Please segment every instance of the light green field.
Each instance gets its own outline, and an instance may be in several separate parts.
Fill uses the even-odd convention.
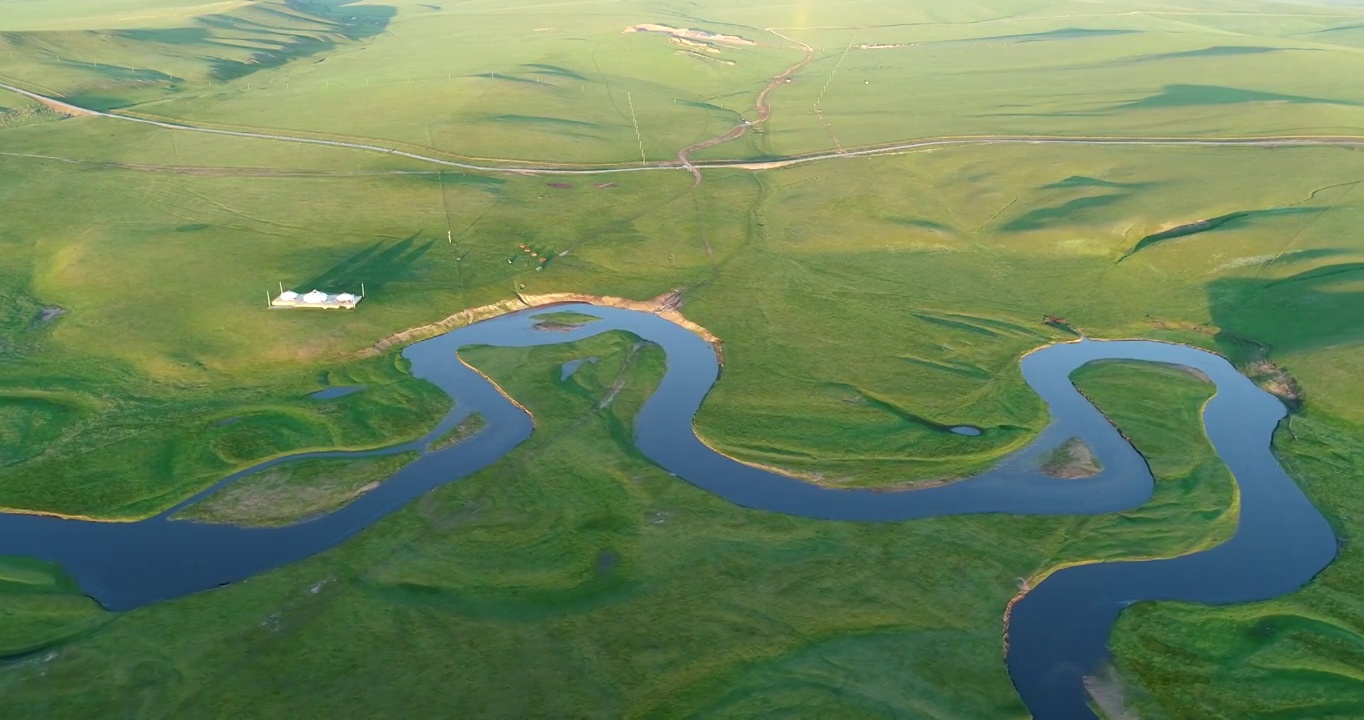
[[[1275,449],[1344,539],[1340,560],[1303,591],[1269,603],[1222,609],[1142,604],[1124,615],[1113,641],[1119,674],[1140,717],[1360,717],[1364,610],[1355,548],[1364,429],[1364,200],[1359,149],[970,145],[757,171],[707,170],[699,187],[680,169],[577,177],[461,172],[385,154],[160,129],[102,118],[62,118],[21,95],[0,92],[0,507],[124,519],[153,515],[235,471],[298,450],[379,447],[420,437],[449,409],[445,396],[410,377],[398,355],[359,356],[382,337],[522,293],[574,292],[645,299],[682,288],[685,315],[723,339],[725,367],[695,426],[719,450],[830,485],[887,486],[968,476],[1025,444],[1047,421],[1016,367],[1023,352],[1073,335],[1041,321],[1051,314],[1090,336],[1169,339],[1220,351],[1264,384],[1302,392]],[[812,523],[735,509],[666,475],[632,448],[629,422],[663,365],[656,352],[615,334],[573,347],[470,351],[469,356],[537,414],[536,437],[491,469],[420,501],[327,554],[240,585],[119,616],[106,616],[46,566],[0,562],[0,656],[57,653],[0,669],[0,694],[29,716],[82,717],[120,707],[145,716],[467,715],[752,716],[762,706],[810,716],[1021,717],[999,655],[999,618],[1019,579],[1070,561],[1168,555],[1210,546],[1231,532],[1233,487],[1196,427],[1205,385],[1180,372],[1119,365],[1084,369],[1076,379],[1147,455],[1162,482],[1140,511],[1096,518],[965,518],[876,527]],[[0,0],[0,81],[94,107],[203,125],[339,139],[491,163],[630,164],[661,161],[753,114],[756,93],[812,46],[813,62],[771,94],[772,119],[756,133],[702,152],[697,159],[746,159],[957,135],[1214,136],[1358,135],[1364,117],[1362,8],[1299,3],[1050,1],[701,3],[569,2],[27,2]],[[355,465],[251,479],[198,509],[248,524],[282,522],[341,502],[387,469]],[[313,313],[265,309],[277,287],[368,292],[357,312]],[[684,48],[655,33],[621,33],[638,22],[697,27],[759,43]],[[262,492],[289,495],[284,514],[255,513]],[[368,390],[328,402],[307,395],[345,384]],[[590,408],[621,377],[628,389],[605,411]],[[564,359],[601,356],[561,383]],[[985,429],[979,438],[943,432],[962,423]],[[519,244],[553,259],[539,270]]]

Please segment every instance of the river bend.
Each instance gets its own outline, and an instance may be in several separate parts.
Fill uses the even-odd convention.
[[[692,419],[719,375],[715,350],[699,336],[660,317],[635,311],[581,304],[561,307],[601,318],[577,329],[551,333],[534,329],[534,309],[486,320],[413,345],[404,351],[416,376],[434,383],[453,398],[456,406],[425,438],[371,452],[315,452],[274,460],[234,475],[159,515],[133,523],[102,523],[34,515],[0,514],[0,555],[34,556],[60,564],[88,594],[110,610],[127,610],[232,583],[326,550],[431,490],[490,466],[532,435],[532,419],[485,378],[456,359],[458,349],[469,345],[526,346],[570,342],[611,330],[626,330],[661,346],[668,356],[665,376],[636,419],[636,444],[644,455],[678,477],[744,507],[832,521],[891,522],[949,515],[991,513],[1058,515],[1112,513],[1139,507],[1153,492],[1153,479],[1143,458],[1071,384],[1069,374],[1086,363],[1113,358],[1188,366],[1206,375],[1218,388],[1202,415],[1207,435],[1239,484],[1240,522],[1232,539],[1212,549],[1169,560],[1097,563],[1058,571],[1015,604],[1009,630],[1008,669],[1025,705],[1039,719],[1093,718],[1082,682],[1106,661],[1108,633],[1122,608],[1144,599],[1234,604],[1270,598],[1299,589],[1332,561],[1338,546],[1330,526],[1273,457],[1269,442],[1286,409],[1219,356],[1186,346],[1146,341],[1084,341],[1043,347],[1020,360],[1024,377],[1049,407],[1051,422],[1033,442],[980,475],[948,485],[901,492],[824,488],[735,461],[709,449],[694,434]],[[242,477],[282,463],[309,458],[356,458],[421,450],[476,411],[484,416],[488,427],[462,444],[422,455],[372,491],[330,514],[280,528],[249,528],[173,520],[172,515]],[[1089,480],[1056,480],[1038,471],[1040,458],[1070,437],[1081,437],[1103,462],[1103,472]]]

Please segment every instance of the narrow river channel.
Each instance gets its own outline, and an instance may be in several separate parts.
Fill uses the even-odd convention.
[[[404,351],[415,375],[441,387],[457,406],[426,437],[404,445],[363,453],[319,452],[284,458],[238,473],[160,515],[135,523],[102,523],[29,515],[0,515],[0,555],[29,555],[59,563],[94,598],[110,610],[126,610],[232,583],[328,549],[431,490],[489,466],[531,436],[532,420],[488,381],[455,358],[459,348],[472,345],[525,346],[570,342],[611,330],[626,330],[661,346],[667,353],[667,373],[636,419],[636,442],[642,453],[676,476],[744,507],[832,521],[891,522],[958,514],[1099,514],[1137,508],[1151,496],[1154,481],[1144,459],[1070,383],[1071,372],[1090,362],[1111,359],[1148,361],[1195,368],[1216,383],[1217,393],[1204,410],[1205,431],[1239,485],[1240,521],[1234,538],[1209,550],[1169,560],[1101,563],[1062,570],[1038,585],[1014,606],[1009,633],[1008,670],[1026,706],[1039,720],[1093,718],[1082,681],[1106,662],[1108,635],[1121,609],[1140,600],[1175,600],[1220,604],[1268,599],[1300,588],[1333,560],[1338,546],[1330,526],[1273,457],[1269,441],[1286,408],[1216,355],[1185,346],[1146,341],[1085,341],[1044,347],[1022,358],[1024,378],[1049,406],[1052,421],[1033,442],[981,475],[949,485],[902,492],[824,488],[737,462],[708,449],[695,435],[691,421],[720,373],[715,351],[701,337],[656,315],[615,308],[570,304],[557,308],[597,316],[600,320],[562,333],[535,330],[533,316],[546,310],[529,310],[485,321],[412,345]],[[331,514],[286,527],[257,529],[171,520],[174,514],[244,476],[283,463],[309,458],[351,458],[419,451],[476,411],[488,426],[467,442],[419,457],[371,492]],[[1070,437],[1080,437],[1104,463],[1101,475],[1082,481],[1051,478],[1038,470],[1040,458]]]

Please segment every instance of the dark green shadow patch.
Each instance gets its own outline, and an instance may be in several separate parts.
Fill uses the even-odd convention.
[[[1130,183],[1107,180],[1085,176],[1071,176],[1063,180],[1045,185],[1040,189],[1047,190],[1072,189],[1105,188],[1110,189],[1143,189],[1155,185],[1155,183],[1142,182]]]
[[[418,262],[435,244],[434,240],[420,242],[417,234],[403,240],[386,245],[383,241],[377,242],[337,262],[325,271],[296,285],[303,293],[315,289],[327,292],[358,292],[362,283],[367,291],[378,290],[393,282],[411,279],[415,275]]]
[[[1008,232],[1022,232],[1042,229],[1054,223],[1071,219],[1076,215],[1111,206],[1128,196],[1128,192],[1076,198],[1059,205],[1034,209],[1002,225],[1001,230]]]
[[[1312,269],[1287,277],[1267,281],[1258,277],[1242,277],[1215,280],[1206,286],[1212,323],[1223,330],[1214,338],[1224,352],[1239,362],[1259,359],[1269,352],[1281,358],[1319,348],[1364,343],[1364,324],[1358,321],[1364,314],[1364,293],[1352,282],[1364,280],[1364,262],[1344,262]]]
[[[955,232],[954,228],[935,221],[923,218],[899,216],[892,216],[883,218],[889,222],[901,225],[927,230],[950,233]]]
[[[1034,33],[991,36],[950,41],[947,42],[1016,42],[1021,43],[1066,40],[1074,40],[1139,34],[1141,31],[1126,29],[1072,28],[1063,28],[1056,30]]]
[[[1335,99],[1292,95],[1223,86],[1187,84],[1166,85],[1159,94],[1115,106],[1112,110],[1134,110],[1185,107],[1230,105],[1263,102],[1276,102],[1294,104],[1317,104],[1358,106],[1362,103]]]
[[[1146,55],[1132,59],[1131,62],[1145,62],[1205,58],[1221,58],[1239,56],[1266,54],[1280,52],[1284,49],[1264,46],[1214,46],[1206,48],[1194,50]]]
[[[592,122],[547,116],[537,116],[514,114],[502,114],[500,115],[491,115],[480,118],[484,122],[506,123],[554,127],[589,128],[597,128],[601,125]]]
[[[1119,258],[1120,262],[1142,250],[1164,241],[1210,232],[1240,221],[1247,221],[1265,217],[1292,216],[1319,213],[1327,209],[1320,207],[1287,207],[1250,211],[1239,211],[1182,225],[1143,237],[1128,253]]]
[[[554,65],[539,63],[526,63],[521,66],[535,73],[552,75],[587,82],[591,80],[579,73],[563,67]]]

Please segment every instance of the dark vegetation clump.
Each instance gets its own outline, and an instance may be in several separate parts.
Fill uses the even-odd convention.
[[[1043,316],[1043,324],[1047,325],[1073,335],[1080,336],[1081,334],[1067,318],[1049,314]]]

